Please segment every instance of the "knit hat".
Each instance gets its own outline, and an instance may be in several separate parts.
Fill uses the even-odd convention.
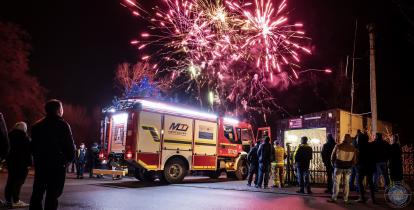
[[[24,122],[18,122],[14,125],[13,129],[21,130],[22,131],[27,132],[27,124]]]

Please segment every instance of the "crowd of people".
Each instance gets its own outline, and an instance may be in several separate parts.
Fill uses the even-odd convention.
[[[253,178],[254,176],[254,186],[257,188],[262,188],[262,183],[264,188],[268,188],[269,181],[270,177],[270,172],[273,178],[273,188],[277,187],[280,188],[284,186],[284,166],[287,155],[284,148],[282,147],[281,142],[277,141],[273,142],[273,146],[270,142],[270,138],[265,134],[261,141],[257,141],[255,145],[251,148],[248,154],[247,158],[248,164],[249,162],[248,186],[252,186]]]
[[[381,176],[384,180],[384,188],[389,187],[391,182],[401,182],[403,179],[402,154],[402,150],[399,142],[398,135],[393,135],[390,139],[390,143],[384,140],[381,133],[376,133],[374,141],[369,142],[369,135],[358,130],[356,135],[353,140],[349,134],[346,134],[342,142],[336,145],[331,135],[328,135],[328,140],[324,145],[322,151],[322,156],[326,169],[328,180],[328,187],[326,192],[331,193],[332,197],[327,201],[332,202],[337,202],[340,183],[342,176],[344,181],[343,186],[343,198],[345,203],[349,203],[348,197],[350,189],[356,191],[360,194],[357,202],[366,203],[364,180],[365,180],[370,189],[370,196],[373,203],[376,203],[375,194],[378,190]]]
[[[350,134],[345,134],[343,139],[338,144],[332,135],[328,133],[326,142],[323,146],[321,153],[322,160],[326,168],[327,178],[327,188],[325,192],[331,194],[331,198],[328,202],[337,202],[342,179],[343,181],[343,199],[346,204],[350,203],[349,198],[349,191],[356,191],[360,194],[357,202],[366,203],[364,179],[370,189],[370,196],[373,203],[376,203],[375,194],[378,190],[381,176],[384,180],[384,187],[390,186],[391,182],[400,182],[403,180],[402,157],[402,150],[398,139],[398,135],[393,135],[390,139],[390,143],[384,140],[381,133],[376,133],[374,141],[369,142],[369,135],[358,130],[356,135],[353,139]],[[268,188],[269,178],[273,177],[273,187],[280,188],[284,186],[284,166],[287,156],[285,150],[282,146],[280,141],[274,141],[273,146],[268,136],[264,134],[264,137],[258,140],[248,153],[247,160],[249,164],[248,186],[252,186],[253,179],[255,188]],[[310,183],[310,174],[309,169],[313,154],[312,148],[308,143],[308,138],[303,136],[300,143],[296,148],[292,156],[299,188],[298,193],[303,193],[312,194]]]
[[[248,186],[252,186],[253,178],[254,176],[254,184],[256,188],[262,188],[262,183],[264,190],[268,188],[270,177],[274,178],[272,188],[280,188],[284,187],[285,161],[287,157],[287,153],[282,145],[281,141],[274,141],[272,146],[269,136],[265,133],[263,138],[257,141],[255,145],[250,150],[247,157],[247,160],[249,164]],[[310,161],[312,158],[312,148],[307,144],[308,138],[303,136],[301,139],[301,143],[294,152],[293,158],[296,164],[298,182],[300,189],[296,192],[301,193],[305,193],[305,187],[308,194],[312,193],[309,180],[309,171]]]
[[[6,162],[8,172],[8,176],[5,188],[5,202],[0,200],[3,205],[10,208],[29,207],[30,210],[53,210],[58,208],[58,199],[63,191],[66,175],[72,164],[72,173],[76,165],[77,179],[83,179],[85,165],[89,165],[89,177],[93,177],[92,170],[99,161],[99,148],[97,143],[93,144],[89,152],[86,148],[84,143],[81,143],[77,150],[73,139],[71,129],[69,125],[63,118],[63,108],[62,103],[58,100],[50,100],[45,105],[46,116],[34,124],[31,129],[31,135],[28,134],[28,125],[24,122],[17,122],[8,134],[3,116],[0,112],[0,163]],[[34,166],[35,173],[30,204],[24,202],[20,200],[20,190],[25,181],[31,166]]]

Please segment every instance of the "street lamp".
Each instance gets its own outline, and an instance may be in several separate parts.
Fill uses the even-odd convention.
[[[315,71],[327,73],[330,74],[328,73],[332,73],[332,70],[327,68],[328,69],[307,69],[303,71],[300,71],[299,74],[311,71]]]

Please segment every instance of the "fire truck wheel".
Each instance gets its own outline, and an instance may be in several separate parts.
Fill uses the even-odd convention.
[[[164,168],[164,179],[169,183],[179,183],[183,180],[187,173],[187,170],[186,165],[183,160],[177,159],[173,159],[169,161],[168,161],[165,167]]]
[[[242,158],[239,162],[237,169],[234,173],[236,179],[237,178],[239,180],[243,180],[247,178],[248,174],[248,167],[246,161],[243,159]]]

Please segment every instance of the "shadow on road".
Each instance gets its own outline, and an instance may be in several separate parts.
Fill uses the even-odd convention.
[[[152,182],[145,182],[136,180],[132,181],[128,180],[129,181],[120,181],[109,183],[104,183],[92,184],[94,185],[107,187],[120,188],[138,188],[153,187],[166,186],[170,184],[168,184],[157,180]],[[217,183],[237,181],[236,179],[224,178],[213,179],[204,177],[191,177],[183,180],[183,182],[179,184],[181,185],[192,184],[200,184]]]

